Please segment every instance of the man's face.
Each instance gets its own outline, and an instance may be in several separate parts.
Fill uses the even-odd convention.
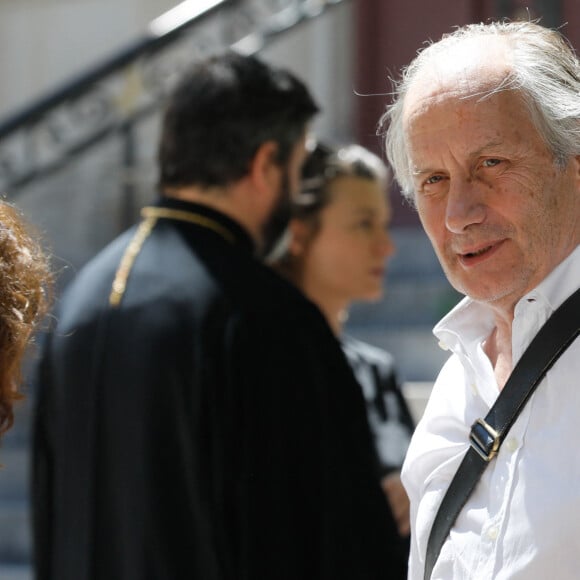
[[[564,168],[557,167],[550,152],[531,123],[530,115],[520,95],[513,91],[505,91],[486,98],[467,96],[458,82],[428,86],[425,82],[409,93],[405,107],[405,126],[411,169],[414,174],[416,202],[420,218],[449,280],[456,289],[479,301],[488,302],[505,311],[511,311],[519,299],[534,287],[578,245],[580,238],[580,158],[571,158]],[[481,71],[473,70],[463,75],[461,80],[473,95]],[[490,75],[504,74],[497,69],[486,72]]]
[[[291,216],[292,199],[296,197],[299,191],[301,178],[301,169],[306,157],[306,151],[305,138],[302,138],[294,148],[286,165],[281,167],[281,172],[280,183],[277,196],[272,210],[268,219],[264,225],[262,231],[262,238],[263,242],[261,251],[261,255],[266,256],[270,253],[286,229]]]

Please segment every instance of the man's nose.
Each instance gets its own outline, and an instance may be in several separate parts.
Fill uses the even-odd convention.
[[[486,208],[484,197],[484,185],[471,178],[455,178],[450,180],[449,189],[447,195],[447,200],[445,218],[445,225],[450,232],[457,233],[463,233],[468,226],[481,223],[485,220]]]

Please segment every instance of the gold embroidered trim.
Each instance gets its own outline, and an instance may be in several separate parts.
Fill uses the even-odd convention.
[[[142,222],[125,251],[118,268],[112,285],[112,289],[109,298],[109,304],[113,307],[117,307],[121,301],[125,291],[128,278],[134,262],[142,247],[145,241],[150,234],[157,220],[155,217],[149,217]]]
[[[207,217],[188,211],[162,207],[144,207],[141,211],[141,215],[146,218],[154,217],[157,218],[168,218],[193,223],[212,230],[229,242],[234,244],[235,240],[234,235],[228,230],[217,222]]]
[[[125,292],[128,278],[136,258],[141,250],[143,245],[159,218],[173,219],[193,223],[212,230],[229,242],[234,244],[235,238],[231,232],[217,222],[204,216],[189,211],[160,207],[145,207],[141,210],[141,214],[144,219],[139,226],[134,236],[126,249],[116,273],[109,299],[109,304],[113,307],[119,306]]]

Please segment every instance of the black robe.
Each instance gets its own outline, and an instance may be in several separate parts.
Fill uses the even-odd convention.
[[[83,268],[63,298],[56,313],[57,325],[48,338],[38,377],[38,398],[34,442],[33,491],[35,562],[38,580],[222,580],[385,579],[405,565],[406,557],[375,474],[376,466],[361,393],[337,342],[318,310],[291,286],[254,258],[251,240],[237,224],[220,214],[194,204],[164,199],[159,208],[189,212],[176,219],[161,219],[137,241],[134,228],[120,237]],[[109,294],[121,261],[127,284],[118,286],[121,304],[110,306]]]

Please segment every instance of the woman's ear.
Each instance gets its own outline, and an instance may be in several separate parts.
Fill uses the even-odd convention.
[[[290,233],[289,252],[293,257],[299,257],[307,250],[308,244],[312,236],[311,226],[303,221],[295,218],[290,220],[288,228]]]

